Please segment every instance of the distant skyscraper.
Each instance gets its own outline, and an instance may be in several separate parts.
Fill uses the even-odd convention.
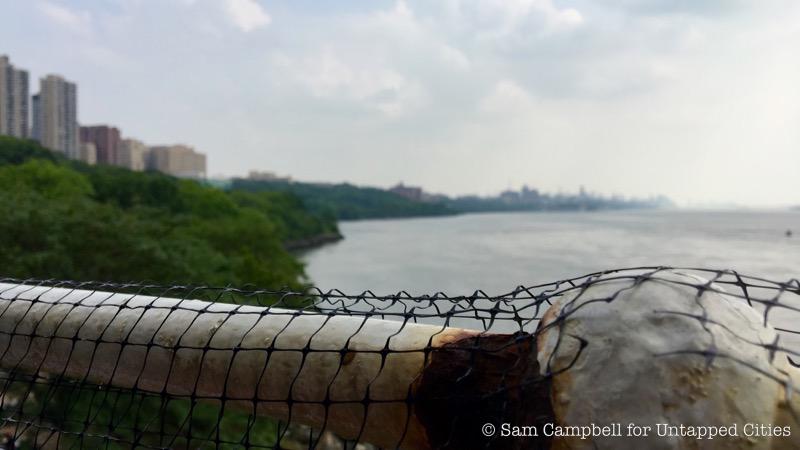
[[[147,159],[147,168],[180,177],[189,178],[205,178],[206,170],[206,157],[204,154],[195,152],[193,148],[183,145],[174,145],[170,146],[159,146],[151,147]]]
[[[119,149],[121,141],[121,135],[118,128],[105,125],[98,125],[96,126],[84,126],[80,127],[80,141],[84,143],[93,143],[96,148],[97,164],[120,165],[119,158]]]
[[[56,75],[48,75],[40,80],[40,91],[33,99],[33,138],[37,140],[46,148],[64,153],[71,158],[78,158],[80,152],[78,134],[77,107],[77,86]]]
[[[9,135],[21,138],[29,137],[29,82],[28,71],[17,69],[10,63],[8,56],[0,55],[0,134]]]
[[[147,146],[141,141],[134,139],[123,139],[119,147],[118,165],[136,171],[141,171],[145,169],[145,157],[148,151]]]
[[[76,159],[84,162],[90,165],[93,165],[97,163],[96,156],[97,154],[96,147],[93,143],[89,142],[82,142],[80,145],[79,155]]]

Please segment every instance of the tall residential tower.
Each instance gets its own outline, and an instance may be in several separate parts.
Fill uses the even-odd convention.
[[[118,159],[117,164],[128,169],[136,171],[143,171],[145,168],[145,159],[149,151],[147,146],[141,141],[134,139],[123,139],[119,147]]]
[[[40,92],[33,97],[33,138],[39,141],[46,148],[64,153],[71,158],[78,158],[80,153],[77,114],[77,85],[57,75],[48,75],[40,80]]]
[[[96,162],[99,164],[114,165],[119,165],[119,150],[121,142],[121,134],[118,128],[106,125],[97,125],[93,126],[80,126],[80,141],[83,143],[91,143],[95,145],[96,149]]]
[[[9,135],[21,138],[28,138],[29,118],[29,79],[28,72],[14,67],[7,56],[0,54],[0,135]]]

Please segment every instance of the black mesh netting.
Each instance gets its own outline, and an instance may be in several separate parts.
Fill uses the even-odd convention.
[[[38,280],[0,279],[0,448],[192,448],[323,448],[548,448],[553,437],[514,439],[484,432],[484,424],[578,424],[628,418],[646,420],[650,391],[660,391],[653,407],[670,420],[698,421],[684,406],[725,410],[724,418],[746,421],[763,410],[773,425],[796,426],[794,375],[800,312],[800,283],[796,280],[779,282],[717,270],[649,267],[608,271],[492,295],[479,291],[464,296],[355,293],[314,289],[299,292],[200,286],[167,286]],[[653,370],[629,376],[627,372]]]

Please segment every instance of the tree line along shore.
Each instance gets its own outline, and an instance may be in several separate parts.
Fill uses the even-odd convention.
[[[260,287],[301,289],[310,283],[299,260],[289,250],[323,237],[330,239],[340,235],[335,217],[310,211],[297,196],[288,193],[221,190],[194,180],[181,179],[154,172],[136,172],[113,166],[90,166],[49,151],[32,141],[0,136],[0,239],[0,277],[113,281],[114,282],[191,283],[207,285],[237,285],[252,284]]]

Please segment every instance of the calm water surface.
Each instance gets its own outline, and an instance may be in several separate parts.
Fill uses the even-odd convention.
[[[453,217],[345,222],[340,225],[345,240],[303,254],[311,280],[321,288],[338,288],[346,292],[359,292],[369,288],[381,295],[406,290],[414,295],[443,291],[449,294],[468,294],[479,288],[492,295],[507,292],[519,285],[532,285],[606,269],[646,265],[664,265],[735,269],[746,274],[784,281],[800,276],[800,212],[625,211],[617,212],[472,214]],[[790,229],[794,231],[794,237],[784,235]]]

